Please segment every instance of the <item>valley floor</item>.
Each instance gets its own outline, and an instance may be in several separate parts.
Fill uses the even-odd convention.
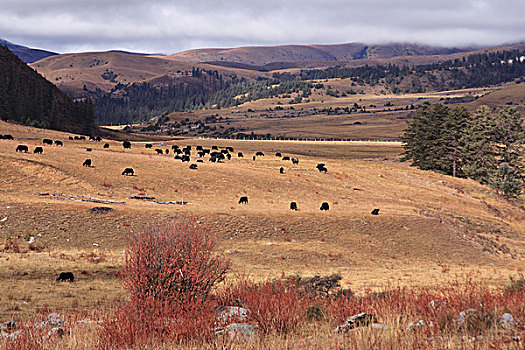
[[[0,321],[12,317],[29,317],[44,306],[65,311],[79,309],[97,310],[124,295],[118,275],[130,233],[150,224],[193,217],[220,237],[220,251],[232,259],[231,281],[243,275],[260,280],[295,274],[307,276],[337,273],[343,277],[342,284],[357,293],[384,290],[393,286],[432,286],[470,276],[496,288],[507,284],[510,277],[518,277],[525,260],[525,212],[521,204],[504,200],[487,187],[470,181],[417,170],[399,161],[400,144],[387,142],[307,142],[231,141],[184,139],[155,144],[153,149],[146,149],[143,142],[132,142],[132,150],[124,150],[120,142],[108,141],[109,148],[102,147],[105,142],[69,141],[68,134],[13,125],[1,122],[0,133],[13,135],[17,140],[0,140]],[[231,146],[235,149],[232,160],[221,163],[197,163],[198,170],[188,169],[189,164],[173,159],[173,154],[155,155],[155,148],[168,149],[173,145]],[[42,138],[63,139],[64,147],[44,146],[44,154],[15,153],[16,145],[41,146]],[[55,279],[61,271],[74,271],[76,283],[56,283]],[[275,156],[276,152],[300,159],[296,165]],[[114,210],[106,213],[92,212],[93,207],[109,207]],[[329,170],[325,175],[315,168],[318,163],[324,163]],[[120,175],[127,166],[134,169],[135,176]],[[331,210],[322,213],[318,207],[326,200]],[[298,202],[299,212],[289,211],[290,201]],[[248,196],[249,204],[237,204],[241,196]],[[86,158],[92,159],[93,167],[81,166]],[[157,203],[183,200],[187,205]],[[266,156],[252,159],[256,151],[263,151]],[[369,213],[375,208],[381,209],[377,217]],[[244,158],[237,158],[237,152],[243,152]]]

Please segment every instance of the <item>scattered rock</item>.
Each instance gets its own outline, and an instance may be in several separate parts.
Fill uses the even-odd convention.
[[[35,238],[34,236],[30,236],[28,240],[28,244],[33,244],[35,242]]]
[[[244,323],[234,323],[225,327],[222,334],[226,334],[231,339],[238,339],[248,341],[256,337],[258,332],[258,328],[250,324]]]
[[[229,250],[225,253],[232,254],[238,253],[238,251],[234,249],[230,249],[232,250]]]
[[[94,207],[88,210],[90,211],[88,212],[98,214],[102,214],[114,211],[114,209],[110,207]]]
[[[374,314],[364,313],[360,313],[355,315],[348,318],[345,323],[339,326],[335,329],[336,332],[340,332],[347,331],[354,328],[364,326],[366,326],[372,323],[376,323],[377,319],[375,315]]]
[[[48,338],[55,335],[60,337],[61,339],[65,334],[65,332],[63,328],[57,327],[53,327],[47,334],[47,336]]]
[[[435,312],[436,311],[447,306],[447,302],[446,301],[436,300],[432,300],[428,305],[428,307],[430,310]]]
[[[246,308],[234,306],[222,306],[217,308],[217,314],[218,312],[217,320],[221,323],[226,323],[232,320],[240,322],[245,322],[250,321],[250,310]]]
[[[421,328],[427,326],[431,327],[435,324],[433,322],[429,321],[420,320],[417,322],[411,322],[407,327],[407,331],[412,331],[412,330]]]
[[[7,221],[7,217],[4,217],[4,218],[0,220],[0,222],[4,222]]]
[[[5,330],[10,331],[19,327],[19,324],[16,322],[12,320],[8,320],[10,321],[3,322],[0,326],[0,330],[4,331]]]
[[[48,315],[46,321],[44,321],[45,324],[51,326],[55,327],[59,327],[64,325],[64,321],[59,313],[52,313]]]
[[[499,324],[501,328],[506,329],[514,328],[516,326],[516,322],[513,316],[509,313],[505,313],[499,318],[498,323]]]
[[[386,325],[378,323],[372,323],[371,327],[373,328],[371,329],[381,330],[385,330],[390,328]]]
[[[458,328],[461,329],[462,329],[466,322],[469,316],[479,312],[477,309],[470,308],[459,313],[457,320]]]
[[[1,336],[5,338],[9,338],[9,339],[14,341],[15,340],[19,337],[21,336],[22,332],[23,331],[19,330],[14,332],[9,334],[10,333],[1,333]]]
[[[94,322],[89,318],[85,318],[87,319],[78,320],[77,323],[79,324],[86,323],[90,323]]]

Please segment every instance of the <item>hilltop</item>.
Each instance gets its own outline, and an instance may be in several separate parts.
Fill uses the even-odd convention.
[[[57,53],[44,50],[31,48],[24,46],[12,43],[6,40],[0,38],[0,45],[5,46],[12,52],[16,55],[23,61],[26,63],[31,63],[45,58],[50,56],[57,55]]]
[[[262,46],[216,49],[200,49],[184,51],[167,57],[168,59],[181,60],[192,62],[231,62],[259,66],[263,66],[270,63],[283,62],[320,62],[324,61],[333,62],[344,62],[354,60],[390,58],[400,56],[444,55],[473,50],[468,48],[461,49],[455,48],[436,47],[405,43],[397,43],[377,45],[369,45],[361,43],[349,43],[336,45],[302,45]]]

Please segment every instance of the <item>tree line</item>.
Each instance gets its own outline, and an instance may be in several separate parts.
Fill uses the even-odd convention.
[[[525,53],[518,50],[507,50],[495,52],[475,54],[466,57],[429,64],[412,66],[391,64],[383,65],[363,66],[350,68],[342,66],[332,67],[324,69],[317,69],[303,70],[295,75],[288,72],[272,74],[275,80],[319,80],[339,78],[351,78],[355,83],[372,85],[383,84],[394,93],[417,93],[429,90],[440,91],[452,89],[473,88],[494,85],[525,77],[525,61],[520,59]],[[513,61],[509,65],[509,60]]]
[[[431,107],[424,106],[415,112],[402,138],[404,150],[403,161],[411,161],[412,165],[424,170],[430,170],[457,177],[471,178],[481,183],[490,185],[501,194],[510,197],[516,197],[520,195],[524,180],[524,167],[523,158],[525,143],[525,131],[523,125],[524,121],[519,112],[514,108],[507,107],[493,113],[487,106],[480,107],[475,113],[471,113],[463,107],[450,108],[441,104],[437,104]]]

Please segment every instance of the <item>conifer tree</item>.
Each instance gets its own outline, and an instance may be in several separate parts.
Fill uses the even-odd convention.
[[[449,111],[449,112],[444,123],[441,127],[442,129],[441,133],[442,139],[440,143],[441,151],[443,155],[439,162],[441,162],[440,167],[443,172],[454,177],[463,175],[461,170],[462,160],[462,151],[464,139],[463,136],[465,133],[470,114],[465,107],[456,107]]]
[[[421,108],[414,114],[412,122],[409,125],[402,138],[405,150],[403,160],[412,160],[412,165],[424,170],[429,170],[442,171],[442,163],[441,158],[446,154],[443,145],[443,127],[448,117],[449,111],[448,107],[440,104],[436,104],[431,108],[425,106]]]
[[[469,118],[466,132],[463,138],[463,148],[464,164],[462,169],[466,176],[482,183],[488,183],[491,177],[497,168],[496,153],[495,142],[496,144],[496,133],[495,135],[496,122],[494,117],[487,106],[482,106],[478,111]]]
[[[507,197],[511,197],[519,195],[523,184],[524,174],[523,154],[525,143],[525,131],[523,127],[523,120],[517,109],[508,107],[499,111],[496,118],[496,126],[495,131],[497,143],[495,144],[496,150],[496,158],[498,162],[497,170],[490,180],[490,185]]]

